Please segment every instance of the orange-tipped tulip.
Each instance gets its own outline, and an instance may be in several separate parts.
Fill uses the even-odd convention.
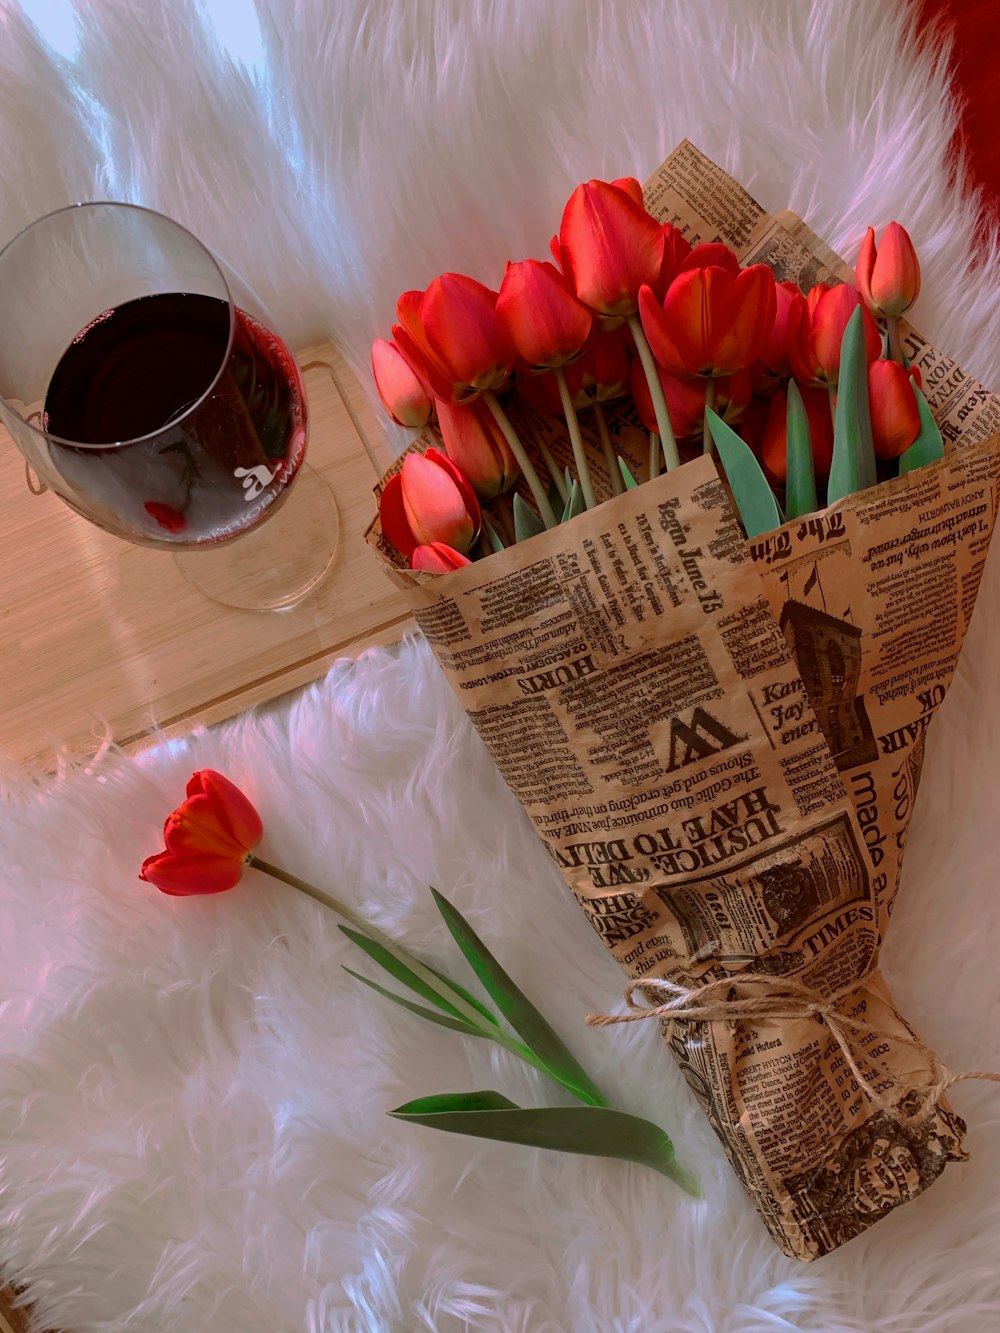
[[[379,509],[383,535],[400,553],[409,558],[417,546],[442,542],[462,552],[468,550],[480,530],[481,514],[474,490],[459,468],[441,451],[430,447],[424,454],[414,453],[405,456],[400,472],[386,483],[381,494]]]
[[[907,231],[894,220],[887,225],[880,242],[876,247],[874,228],[869,227],[859,253],[856,272],[858,288],[868,309],[874,314],[892,318],[902,315],[915,301],[919,295],[921,275],[916,253]]]
[[[766,420],[763,427],[760,456],[765,469],[772,480],[783,482],[787,475],[787,389],[782,387],[769,399]],[[827,392],[821,389],[802,387],[800,391],[808,419],[815,474],[820,477],[828,476],[833,454],[833,427]]]
[[[878,360],[869,366],[869,394],[874,450],[876,458],[886,460],[898,457],[913,443],[920,431],[919,413],[910,375],[896,361]]]
[[[705,403],[705,383],[697,378],[677,378],[658,365],[659,377],[676,437],[683,438],[699,435],[703,432]],[[748,371],[742,371],[732,376],[716,379],[716,393],[714,409],[727,424],[736,424],[749,404],[753,385]],[[648,382],[640,363],[636,359],[631,365],[631,392],[641,419],[648,430],[657,431],[657,424]]]
[[[547,370],[563,366],[579,355],[587,341],[593,321],[592,313],[575,295],[566,279],[551,263],[529,259],[516,263],[508,263],[496,304],[496,321],[503,335],[514,347],[519,357],[535,370]]]
[[[518,475],[518,467],[505,438],[493,415],[479,401],[460,406],[437,399],[438,423],[448,457],[468,480],[480,499],[487,500],[507,490]]]
[[[640,286],[658,283],[664,256],[664,236],[662,227],[651,217],[628,190],[612,183],[593,180],[576,187],[565,208],[559,234],[559,256],[563,271],[581,300],[592,309],[606,316],[627,317],[636,313]]]
[[[841,344],[846,326],[856,307],[862,305],[867,354],[869,362],[875,360],[881,352],[881,339],[875,321],[863,304],[860,294],[852,284],[842,283],[832,287],[818,283],[806,297],[806,313],[799,321],[796,335],[789,348],[789,360],[794,377],[800,384],[835,387],[839,378]]]
[[[193,774],[187,785],[185,801],[167,817],[164,827],[165,850],[143,861],[139,877],[170,895],[181,896],[219,893],[232,888],[239,882],[254,850],[263,836],[262,822],[251,802],[230,780],[215,771],[207,769]]]
[[[431,416],[432,402],[410,364],[395,343],[378,338],[372,345],[372,366],[377,390],[384,406],[394,421],[399,425],[413,429],[423,428]]]
[[[447,573],[472,563],[466,556],[443,543],[433,543],[417,547],[411,559],[411,567],[415,570],[433,573]]]
[[[735,274],[718,264],[684,269],[670,286],[661,306],[651,289],[645,287],[640,294],[640,312],[644,330],[655,358],[671,373],[680,376],[726,376],[747,368],[757,357],[774,323],[776,302],[774,276],[766,265],[754,265]]]

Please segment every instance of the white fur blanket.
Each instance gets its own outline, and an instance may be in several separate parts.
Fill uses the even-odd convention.
[[[622,984],[421,644],[347,663],[285,705],[131,759],[109,754],[51,784],[8,784],[0,826],[0,1264],[29,1292],[46,1327],[142,1333],[486,1333],[981,1333],[1000,1326],[1000,1096],[984,1084],[956,1090],[974,1158],[840,1252],[805,1268],[776,1253],[654,1031],[587,1031],[582,1015],[613,1003]],[[581,178],[646,173],[687,135],[773,209],[789,205],[849,258],[867,224],[902,220],[917,241],[926,278],[914,322],[987,384],[1000,384],[1000,278],[994,260],[973,265],[974,211],[946,151],[954,122],[944,63],[915,41],[906,7],[854,0],[239,0],[0,0],[0,240],[39,213],[79,197],[127,197],[176,215],[245,270],[296,342],[332,334],[364,375],[370,337],[387,330],[396,293],[451,267],[497,283],[506,256],[543,255],[567,194]],[[341,972],[359,960],[323,909],[254,875],[219,899],[168,900],[135,878],[191,770],[209,765],[228,773],[255,798],[267,828],[262,854],[352,902],[417,950],[456,968],[424,886],[434,882],[458,902],[620,1106],[660,1120],[704,1185],[697,1204],[646,1170],[459,1138],[389,1122],[384,1110],[426,1092],[495,1087],[528,1104],[553,1096],[523,1065],[389,1008]],[[934,727],[884,968],[903,1011],[955,1067],[1000,1068],[998,868],[1000,557],[991,559],[957,679]]]

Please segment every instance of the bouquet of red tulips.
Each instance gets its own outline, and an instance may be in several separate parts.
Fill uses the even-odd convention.
[[[770,217],[739,185],[685,142],[642,189],[632,180],[581,184],[568,202],[550,262],[510,263],[498,292],[452,273],[400,298],[392,341],[374,345],[375,380],[393,418],[424,433],[384,482],[370,540],[407,594],[422,630],[477,729],[601,938],[629,975],[628,1010],[595,1023],[655,1019],[773,1237],[786,1253],[807,1260],[836,1247],[927,1186],[961,1150],[963,1126],[942,1097],[952,1077],[898,1014],[876,967],[892,911],[928,724],[946,694],[974,603],[998,505],[1000,404],[900,318],[919,293],[919,264],[903,228],[868,233],[854,274],[792,214]]]

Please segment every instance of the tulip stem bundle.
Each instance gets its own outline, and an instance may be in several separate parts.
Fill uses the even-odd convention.
[[[561,366],[553,370],[559,390],[576,466],[577,475],[583,495],[584,507],[589,510],[595,507],[597,503],[593,488],[577,415],[567,384],[565,372]]]
[[[557,526],[558,521],[536,469],[524,448],[506,413],[497,400],[495,394],[487,391],[483,395],[484,401],[504,436],[519,466],[530,489],[541,518],[547,529]]]
[[[636,315],[629,315],[628,326],[633,336],[651,396],[663,453],[668,472],[681,464],[660,377],[640,320]],[[656,475],[659,470],[658,465],[655,473],[651,470],[651,475]]]

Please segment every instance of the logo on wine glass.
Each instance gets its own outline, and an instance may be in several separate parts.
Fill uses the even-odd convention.
[[[263,491],[275,478],[280,470],[280,464],[275,468],[273,473],[269,472],[266,466],[260,465],[250,469],[238,467],[234,470],[234,476],[241,478],[245,493],[244,500],[249,502],[257,498]]]

